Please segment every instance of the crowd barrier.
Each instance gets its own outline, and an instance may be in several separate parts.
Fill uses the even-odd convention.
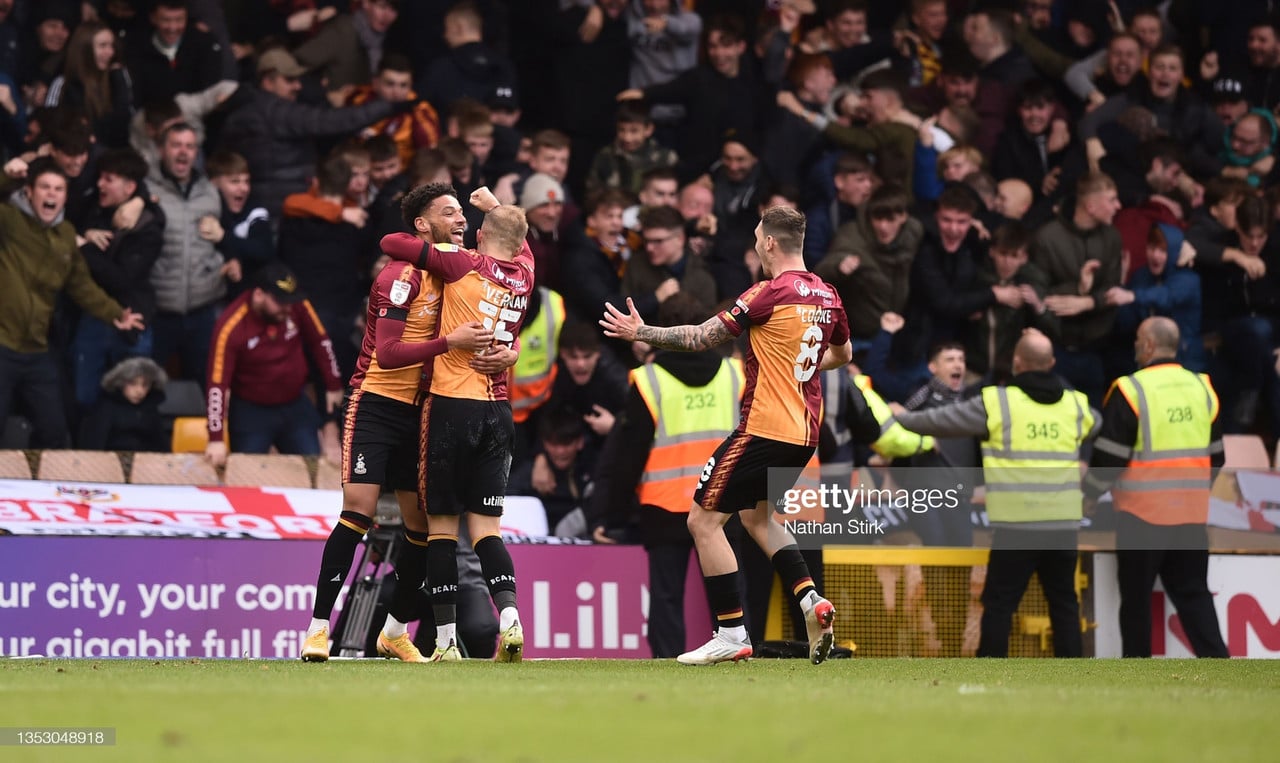
[[[15,464],[0,457],[0,482],[0,535],[0,575],[0,654],[81,657],[293,657],[313,604],[315,568],[340,500],[339,491],[316,489],[317,463],[305,464],[305,483],[291,457],[257,457],[245,480],[258,486],[218,484],[138,485],[138,459],[108,454],[134,483],[75,481],[91,472],[81,455],[18,454],[41,477],[57,466],[65,476],[37,481],[5,469]],[[537,499],[509,497],[503,525],[519,575],[519,594],[529,633],[529,657],[647,657],[648,559],[640,547],[592,546],[546,537],[545,519]],[[970,655],[975,647],[987,550],[871,546],[825,549],[826,592],[838,607],[837,641],[864,656]],[[1266,523],[1268,532],[1210,528],[1210,580],[1225,638],[1234,657],[1280,657],[1280,541],[1269,521],[1277,510],[1250,501],[1280,475],[1243,471],[1215,489],[1215,500],[1235,506],[1246,523]],[[1105,534],[1084,532],[1078,582],[1087,655],[1119,655],[1115,561]],[[1014,623],[1011,655],[1048,656],[1052,645],[1044,602],[1034,580]],[[1153,596],[1154,652],[1179,657],[1188,653],[1174,610],[1158,587]],[[690,648],[706,638],[709,615],[693,561],[685,598]],[[792,630],[776,593],[766,636],[778,639]],[[292,474],[295,487],[261,487],[278,474]],[[950,614],[934,613],[941,600]]]

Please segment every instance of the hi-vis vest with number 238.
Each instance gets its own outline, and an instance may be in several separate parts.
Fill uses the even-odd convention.
[[[637,491],[639,503],[656,506],[674,513],[688,513],[693,494],[708,458],[719,444],[738,425],[744,377],[739,361],[725,359],[711,382],[701,387],[689,387],[661,367],[650,363],[632,372],[632,379],[655,422],[655,437]]]
[[[983,470],[986,487],[986,512],[991,523],[1016,523],[1026,528],[1034,524],[1047,528],[1076,528],[1082,517],[1082,498],[1079,448],[1093,428],[1094,418],[1085,394],[1068,389],[1056,403],[1040,404],[1018,387],[990,386],[981,391],[987,415],[988,434],[982,443]]]
[[[1117,510],[1128,512],[1149,523],[1158,525],[1203,524],[1207,522],[1210,487],[1212,424],[1218,414],[1219,401],[1207,377],[1188,370],[1175,363],[1163,363],[1145,368],[1132,375],[1117,379],[1110,394],[1119,391],[1138,418],[1139,430],[1128,467],[1113,486],[1112,495]]]
[[[528,419],[529,415],[548,400],[557,376],[558,339],[565,320],[565,309],[562,297],[556,292],[544,287],[537,287],[541,305],[537,318],[524,324],[520,336],[520,352],[516,363],[512,370],[512,381],[509,394],[514,422],[520,423]]]

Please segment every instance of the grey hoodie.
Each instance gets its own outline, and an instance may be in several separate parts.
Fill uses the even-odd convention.
[[[695,67],[698,61],[698,42],[702,27],[702,20],[697,14],[680,9],[679,3],[672,1],[672,12],[666,16],[666,28],[657,34],[649,34],[644,23],[643,0],[634,0],[627,12],[628,35],[632,48],[632,60],[630,82],[631,88],[641,88],[670,81],[680,74]]]

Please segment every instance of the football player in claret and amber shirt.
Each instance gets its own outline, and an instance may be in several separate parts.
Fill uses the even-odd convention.
[[[626,315],[608,303],[601,323],[607,336],[672,350],[701,350],[731,341],[745,331],[749,334],[745,360],[746,384],[739,427],[712,453],[695,492],[688,520],[719,629],[706,645],[677,657],[682,664],[705,665],[751,657],[752,651],[744,624],[741,595],[736,586],[737,561],[722,528],[733,513],[740,513],[743,525],[770,558],[788,590],[805,613],[811,659],[816,665],[828,657],[833,641],[834,607],[819,595],[792,535],[773,518],[768,496],[768,469],[787,469],[786,488],[790,488],[815,451],[822,412],[819,371],[842,367],[851,357],[847,317],[834,288],[806,270],[803,259],[804,215],[796,210],[776,207],[766,210],[755,232],[755,249],[767,279],[744,292],[730,308],[700,325],[658,328],[645,325],[629,299]]]
[[[450,353],[437,358],[428,400],[422,411],[424,445],[421,490],[425,497],[430,539],[428,547],[428,576],[437,630],[437,647],[432,660],[460,660],[456,642],[457,565],[455,555],[460,518],[465,512],[471,537],[499,617],[500,640],[496,660],[517,662],[522,657],[523,633],[517,609],[514,567],[499,532],[513,443],[513,421],[507,394],[507,373],[480,373],[463,354]],[[534,260],[525,239],[529,227],[521,207],[500,206],[486,187],[472,193],[471,204],[487,214],[477,234],[477,251],[461,250],[455,245],[430,244],[403,232],[383,237],[382,251],[395,259],[410,262],[440,277],[443,283],[440,324],[441,332],[476,320],[493,332],[494,346],[508,348],[515,344],[534,285]]]
[[[320,662],[328,658],[328,619],[362,535],[370,528],[383,485],[395,490],[404,522],[406,539],[394,564],[399,583],[376,647],[381,655],[413,662],[426,661],[407,634],[406,623],[416,618],[416,593],[426,575],[427,523],[419,507],[418,480],[420,413],[429,384],[433,359],[443,354],[456,354],[477,361],[495,363],[493,371],[514,365],[515,351],[479,358],[474,354],[492,344],[493,332],[476,321],[461,324],[442,334],[438,330],[443,287],[439,278],[410,264],[391,261],[380,270],[370,291],[365,330],[355,373],[350,380],[342,442],[343,511],[323,550],[312,621],[301,658]],[[447,184],[430,184],[418,187],[405,196],[414,212],[407,222],[419,221],[418,237],[439,243],[461,242],[465,224],[455,190]]]

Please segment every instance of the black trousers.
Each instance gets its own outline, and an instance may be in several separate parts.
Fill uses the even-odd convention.
[[[24,353],[0,347],[0,431],[13,410],[14,399],[20,395],[25,405],[25,412],[30,418],[33,429],[31,448],[67,448],[71,445],[65,412],[58,364],[51,352]]]
[[[1150,657],[1152,628],[1151,596],[1157,575],[1175,607],[1185,633],[1197,657],[1230,657],[1222,636],[1212,596],[1207,585],[1208,545],[1206,528],[1202,525],[1155,526],[1125,512],[1116,512],[1118,580],[1121,598],[1120,622],[1123,657]],[[1152,549],[1166,544],[1169,549]]]
[[[694,545],[691,537],[687,543],[665,543],[646,546],[649,564],[649,579],[650,599],[647,638],[654,658],[673,658],[684,652],[686,644],[686,631],[684,619],[684,596],[689,562]],[[709,633],[709,623],[693,626]]]
[[[981,631],[977,657],[1007,657],[1012,620],[1033,573],[1037,574],[1048,605],[1056,657],[1082,657],[1083,651],[1078,598],[1073,584],[1077,560],[1077,530],[1029,530],[997,528],[994,533],[982,598],[984,609],[981,621]]]

